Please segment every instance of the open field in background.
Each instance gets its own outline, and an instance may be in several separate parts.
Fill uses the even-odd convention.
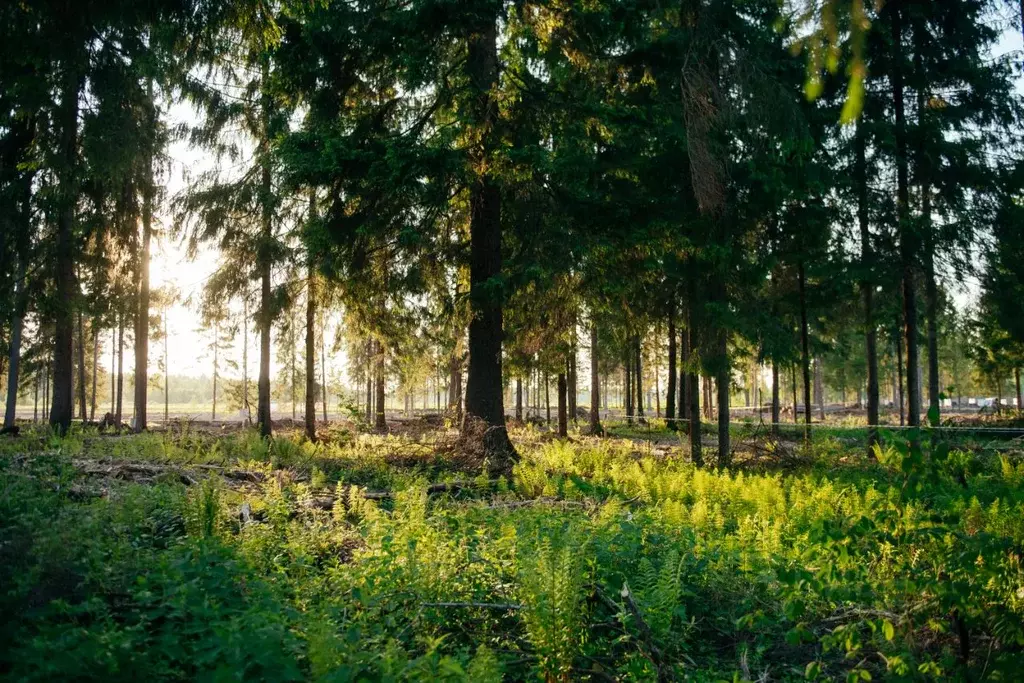
[[[876,461],[865,456],[862,430],[841,425],[820,425],[808,443],[796,432],[775,438],[754,422],[734,424],[735,466],[728,471],[693,468],[686,443],[656,418],[643,425],[609,420],[607,439],[574,432],[562,442],[538,424],[512,427],[521,460],[510,472],[481,476],[460,451],[455,433],[433,418],[393,419],[388,436],[364,433],[357,422],[322,424],[315,445],[284,426],[271,441],[233,424],[226,429],[187,419],[142,435],[107,435],[77,427],[63,440],[40,427],[0,441],[0,607],[9,617],[0,628],[0,672],[14,681],[208,679],[359,681],[636,680],[1014,680],[1024,665],[1024,448],[1019,432],[924,432],[920,451],[890,431]],[[1012,420],[973,419],[973,426],[1011,428]]]

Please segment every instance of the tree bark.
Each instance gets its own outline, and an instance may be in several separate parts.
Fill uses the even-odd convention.
[[[692,461],[697,466],[703,466],[701,426],[699,376],[692,364],[688,366],[689,386],[689,398],[690,444]],[[685,348],[690,356],[698,349],[697,321],[695,307],[692,303],[688,306],[687,341]]]
[[[214,321],[214,339],[213,378],[212,407],[211,417],[211,421],[216,421],[217,391],[217,387],[219,371],[219,321]]]
[[[546,421],[547,425],[551,425],[551,407],[549,393],[549,386],[550,380],[549,375],[546,371],[544,374],[544,389],[546,413]]]
[[[819,358],[815,357],[813,361],[813,376],[815,401],[819,414],[819,419],[824,421],[825,417],[824,406],[824,391],[821,362]]]
[[[728,467],[731,463],[730,429],[730,409],[731,367],[728,355],[727,336],[726,330],[719,325],[716,331],[716,341],[718,360],[718,367],[716,382],[717,392],[718,434],[718,466],[722,468]]]
[[[79,416],[83,423],[87,420],[86,380],[85,353],[84,317],[80,308],[77,313],[77,361],[79,370],[78,381]]]
[[[897,373],[897,385],[899,397],[898,399],[899,417],[900,426],[905,426],[905,403],[903,358],[902,337],[899,333],[899,320],[897,317],[896,351]]]
[[[326,314],[322,321],[320,333],[319,337],[320,341],[321,368],[321,382],[322,386],[321,397],[322,419],[326,426],[328,422],[328,389],[326,367],[326,350],[325,346],[326,332],[325,328],[326,324]]]
[[[166,305],[163,308],[164,365],[165,374],[164,383],[165,406],[164,417],[164,426],[166,430],[169,419],[169,354],[168,337],[167,310]]]
[[[97,387],[98,375],[99,353],[99,332],[96,319],[94,319],[91,325],[93,348],[92,379],[90,407],[90,421],[95,421],[97,404]]]
[[[134,424],[132,429],[138,434],[147,428],[149,329],[150,285],[150,250],[152,231],[153,203],[155,192],[153,174],[153,166],[155,162],[155,150],[150,147],[146,162],[145,179],[143,183],[142,232],[141,250],[139,264],[139,295],[135,326],[135,344]],[[155,132],[156,122],[152,78],[147,85],[148,96],[146,105],[150,108],[149,121],[151,131]]]
[[[624,407],[627,419],[627,423],[632,423],[633,415],[633,384],[632,377],[633,373],[631,356],[631,352],[627,350],[624,363],[624,399],[625,403]]]
[[[635,377],[634,382],[636,390],[636,413],[639,421],[643,422],[645,419],[643,404],[642,360],[642,355],[641,336],[637,335],[634,342],[635,372]]]
[[[315,334],[316,297],[315,277],[312,262],[309,263],[307,274],[307,296],[305,340],[305,373],[304,422],[305,434],[308,440],[316,442],[316,417],[315,394],[316,383],[315,370],[316,345]]]
[[[773,358],[772,363],[772,386],[771,409],[771,420],[772,422],[771,431],[773,435],[778,435],[781,416],[780,383],[779,364]]]
[[[598,332],[596,322],[592,320],[590,332],[590,353],[591,375],[591,401],[589,421],[590,435],[598,435],[603,433],[600,418],[600,377],[598,361]]]
[[[866,152],[866,134],[862,123],[858,123],[855,138],[856,153],[855,168],[855,180],[857,188],[857,213],[861,250],[861,265],[863,272],[861,283],[864,311],[867,376],[867,407],[868,439],[867,447],[870,456],[874,453],[873,446],[878,443],[879,403],[879,386],[877,344],[877,327],[875,323],[873,305],[874,283],[873,272],[874,262],[869,223],[869,206]]]
[[[1014,369],[1015,384],[1016,392],[1016,408],[1019,413],[1024,411],[1024,403],[1022,403],[1022,389],[1020,367]]]
[[[558,409],[557,413],[558,421],[558,431],[557,433],[560,438],[567,438],[567,380],[565,372],[557,374],[557,391]]]
[[[57,170],[59,198],[55,252],[55,287],[56,293],[53,378],[53,398],[50,413],[50,425],[61,435],[66,434],[72,421],[73,405],[73,361],[72,357],[73,311],[77,301],[74,265],[75,253],[74,222],[78,195],[78,165],[77,161],[79,97],[83,79],[79,72],[80,66],[75,58],[70,58],[64,66],[61,100],[56,116],[59,129],[59,154],[61,162]]]
[[[522,422],[523,418],[523,390],[521,377],[516,377],[516,395],[515,414],[517,422]]]
[[[376,405],[375,420],[375,431],[382,434],[387,432],[386,416],[385,411],[385,365],[384,358],[385,352],[382,343],[378,340],[375,344],[376,348],[375,361],[375,401]]]
[[[666,422],[669,429],[674,431],[677,427],[675,420],[676,414],[676,337],[677,339],[674,316],[674,305],[670,305],[668,324],[668,370],[665,412]]]
[[[688,429],[688,421],[689,417],[688,408],[690,400],[689,397],[689,381],[688,366],[690,354],[689,345],[689,339],[687,331],[684,327],[680,334],[680,352],[678,386],[678,419],[677,426],[681,426],[685,429]]]
[[[920,426],[921,401],[918,372],[919,364],[917,312],[914,259],[918,256],[917,239],[909,216],[909,186],[907,152],[907,138],[904,103],[902,0],[890,0],[886,7],[891,14],[891,32],[893,53],[890,60],[891,71],[890,76],[893,94],[893,106],[895,114],[895,160],[897,175],[897,218],[899,226],[899,247],[902,271],[904,333],[906,348],[907,424],[912,427]]]
[[[501,191],[490,167],[489,157],[497,145],[497,107],[491,94],[499,78],[496,20],[487,16],[482,25],[469,36],[466,66],[472,98],[469,108],[470,125],[480,140],[470,149],[468,162],[473,176],[469,192],[470,216],[470,305],[472,316],[469,326],[469,364],[462,437],[478,440],[474,446],[484,453],[495,470],[509,469],[517,457],[508,435],[504,416],[502,381],[503,294],[495,284],[502,271]],[[474,423],[482,423],[482,429]]]
[[[4,420],[3,424],[5,428],[13,426],[15,422],[19,379],[21,344],[23,331],[26,276],[26,256],[23,252],[18,255],[17,280],[14,297],[15,301],[14,311],[11,322],[11,336],[9,348],[8,381]]]
[[[115,422],[119,429],[123,418],[124,370],[124,313],[119,311],[118,316],[117,364],[117,380],[116,397]]]
[[[809,350],[809,334],[806,301],[806,279],[803,260],[798,263],[798,281],[801,327],[801,365],[803,385],[804,411],[805,425],[810,425],[812,420],[811,387]],[[806,440],[809,436],[809,431],[806,427],[803,435]]]

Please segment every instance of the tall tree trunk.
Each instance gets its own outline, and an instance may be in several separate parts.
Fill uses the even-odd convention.
[[[116,400],[115,414],[114,418],[117,426],[120,430],[123,418],[124,371],[124,332],[125,324],[123,311],[118,313],[117,365],[117,377]]]
[[[117,325],[115,322],[115,326],[111,330],[111,364],[110,368],[111,384],[111,399],[110,412],[112,416],[116,413],[116,389],[117,373],[116,369],[117,347]],[[115,320],[119,320],[119,314],[114,310]]]
[[[77,313],[77,361],[79,370],[78,379],[79,416],[83,423],[87,420],[86,382],[85,351],[84,317],[80,308]]]
[[[501,190],[488,159],[497,145],[497,108],[491,93],[499,78],[496,20],[488,16],[483,24],[469,36],[466,66],[473,97],[468,117],[479,141],[470,149],[468,162],[473,174],[469,192],[470,217],[470,306],[473,314],[469,326],[469,374],[466,389],[463,437],[479,441],[473,445],[485,454],[494,470],[508,469],[517,456],[509,438],[505,424],[502,383],[503,296],[492,284],[502,271]]]
[[[568,391],[566,374],[563,372],[558,374],[557,379],[557,391],[558,409],[557,413],[558,421],[558,436],[562,438],[567,438],[567,395]]]
[[[34,396],[33,398],[34,402],[33,407],[33,423],[38,423],[39,419],[39,383],[38,370],[33,373],[33,392]]]
[[[1024,403],[1022,403],[1022,393],[1021,376],[1020,367],[1014,369],[1015,384],[1016,392],[1016,408],[1018,412],[1024,411]]]
[[[820,358],[815,357],[813,361],[813,379],[814,385],[815,403],[818,409],[820,421],[824,421],[825,417],[824,406],[824,390],[822,372],[822,368]]]
[[[627,422],[631,424],[634,413],[633,408],[633,369],[632,354],[630,350],[627,350],[624,365],[624,393],[625,405],[624,407],[627,419]]]
[[[699,375],[692,363],[688,366],[689,384],[689,398],[690,444],[692,461],[697,466],[703,466],[701,425]],[[688,337],[685,348],[689,357],[697,352],[698,346],[696,307],[691,297],[691,304],[687,307],[688,313],[687,331]]]
[[[716,382],[717,390],[718,434],[718,466],[722,468],[728,467],[731,463],[730,429],[730,409],[731,366],[728,354],[728,343],[726,329],[716,325],[716,340],[718,363]]]
[[[873,302],[874,286],[874,262],[869,223],[869,203],[867,179],[866,136],[863,123],[858,122],[855,139],[856,160],[855,165],[855,178],[857,189],[857,213],[861,251],[861,265],[863,274],[860,286],[863,298],[865,333],[867,376],[867,422],[869,427],[867,448],[870,456],[874,454],[873,447],[878,441],[877,426],[879,422],[879,386],[877,344],[877,328],[874,318]]]
[[[77,161],[79,97],[83,80],[79,72],[80,66],[73,57],[63,65],[64,70],[60,104],[56,116],[59,133],[59,153],[61,161],[57,168],[58,191],[58,211],[55,256],[55,288],[56,292],[53,381],[53,398],[50,413],[50,424],[61,435],[66,434],[72,421],[73,405],[73,361],[72,357],[73,311],[77,301],[74,264],[75,254],[74,224],[78,193],[78,165]]]
[[[213,378],[212,407],[211,417],[211,421],[216,421],[217,393],[217,387],[219,371],[219,321],[214,321],[214,339]]]
[[[251,426],[251,412],[249,400],[248,369],[248,353],[249,349],[248,340],[249,312],[249,294],[247,290],[243,297],[243,361],[242,365],[243,371],[243,408],[245,415],[246,424]]]
[[[772,386],[771,409],[771,418],[772,424],[771,431],[773,435],[778,435],[781,418],[780,379],[779,366],[777,361],[772,359]]]
[[[690,402],[689,393],[689,381],[688,366],[690,358],[689,339],[687,330],[683,327],[680,334],[680,355],[678,385],[678,419],[677,426],[681,426],[685,429],[688,429],[688,421],[689,417],[688,408]]]
[[[904,103],[902,0],[891,0],[886,6],[891,15],[892,54],[890,61],[893,104],[895,115],[895,162],[897,174],[897,216],[899,227],[899,245],[902,273],[904,332],[906,351],[907,423],[912,427],[919,426],[921,406],[918,372],[919,367],[918,330],[915,278],[915,260],[918,254],[917,241],[909,213],[909,187],[907,149],[907,138]]]
[[[640,422],[644,422],[643,393],[642,370],[642,357],[641,338],[637,334],[634,344],[635,372],[635,377],[634,382],[636,390],[636,411],[637,417]]]
[[[806,301],[806,279],[803,260],[798,262],[798,281],[801,327],[800,333],[801,337],[801,365],[803,385],[804,411],[805,425],[810,425],[812,420],[811,388],[809,346],[809,334]],[[804,435],[805,440],[809,437],[809,428],[805,428]]]
[[[326,335],[326,311],[324,311],[324,316],[322,321],[320,337],[321,367],[321,379],[322,389],[321,393],[322,417],[324,424],[327,425],[328,421],[328,395],[327,372],[325,343]]]
[[[315,394],[316,381],[315,372],[315,335],[316,293],[314,270],[310,261],[307,274],[307,296],[305,340],[305,397],[304,420],[305,434],[308,440],[316,442],[316,417]]]
[[[590,434],[598,435],[603,433],[600,418],[600,400],[601,396],[600,387],[600,377],[598,361],[598,333],[596,321],[592,320],[590,332],[590,354],[591,376],[591,403],[589,420]]]
[[[675,421],[676,415],[676,374],[677,370],[676,355],[677,351],[676,346],[677,337],[674,316],[675,308],[674,303],[670,305],[668,324],[668,360],[665,414],[667,428],[674,431],[678,427]]]
[[[903,357],[902,336],[897,331],[896,340],[897,383],[899,398],[898,397],[899,421],[901,426],[905,426],[905,403]],[[899,324],[897,324],[897,330],[899,329]],[[899,318],[896,322],[899,323]]]
[[[270,161],[270,126],[271,104],[268,86],[269,74],[269,59],[264,56],[261,66],[261,138],[259,143],[261,230],[261,237],[257,251],[257,260],[261,282],[260,307],[259,311],[260,351],[257,419],[260,435],[267,438],[272,432],[270,380],[271,330],[273,320],[271,278],[273,231],[272,179]]]
[[[550,379],[549,375],[546,371],[544,374],[544,388],[546,415],[546,424],[550,426],[551,422],[551,406],[549,394],[549,389]]]
[[[169,420],[169,394],[170,390],[169,383],[169,355],[168,336],[169,338],[167,319],[167,309],[165,304],[163,312],[164,362],[165,377],[164,386],[165,405],[164,418],[164,427],[166,430]]]
[[[99,353],[99,332],[95,318],[91,324],[93,348],[92,378],[91,389],[90,412],[90,421],[95,421],[97,405],[97,387],[98,375]]]
[[[796,365],[791,363],[792,396],[793,402],[793,409],[794,423],[799,423],[799,408],[797,392],[798,392],[798,388],[796,372]]]
[[[19,181],[21,193],[17,214],[12,220],[18,221],[15,240],[15,252],[16,262],[12,312],[10,323],[11,335],[9,347],[8,373],[7,377],[8,383],[3,427],[11,427],[15,421],[20,372],[21,350],[25,314],[28,302],[27,273],[27,264],[30,257],[32,226],[32,199],[34,171],[23,172]],[[19,141],[20,153],[19,160],[27,160],[36,129],[36,121],[33,115],[14,122],[9,137],[14,137]],[[36,403],[38,403],[38,380],[36,383]]]
[[[522,422],[523,418],[523,390],[521,377],[517,376],[516,381],[516,395],[515,414],[517,422]]]
[[[153,205],[155,191],[153,175],[153,167],[155,163],[155,150],[151,147],[147,151],[145,178],[143,185],[142,228],[141,252],[139,262],[139,294],[135,325],[135,372],[134,395],[134,430],[137,434],[147,428],[149,329],[150,287],[150,256],[152,229]],[[155,132],[156,126],[155,103],[153,97],[153,84],[151,78],[147,85],[150,129]]]
[[[24,293],[26,286],[26,255],[22,252],[18,256],[17,279],[16,288],[14,296],[15,301],[14,310],[11,321],[11,338],[9,347],[8,382],[3,427],[12,427],[15,421],[19,378],[21,345],[23,329],[24,313]]]
[[[929,404],[928,417],[932,426],[938,426],[940,414],[940,386],[938,352],[938,295],[935,277],[935,243],[932,225],[932,214],[929,151],[927,143],[923,135],[918,135],[917,173],[920,180],[921,212],[921,223],[924,232],[925,300],[925,309],[928,361],[928,388]],[[923,67],[922,50],[916,38],[914,60],[918,78],[917,98],[918,126],[924,128],[928,117],[926,104],[927,94],[924,87],[927,77]]]
[[[387,429],[385,409],[385,365],[384,358],[385,352],[382,344],[379,340],[376,342],[375,375],[375,400],[376,406],[375,429],[378,433],[386,433]]]
[[[367,374],[366,391],[366,421],[368,426],[373,423],[373,399],[374,351],[374,344],[372,339],[367,338],[367,361],[366,370]]]

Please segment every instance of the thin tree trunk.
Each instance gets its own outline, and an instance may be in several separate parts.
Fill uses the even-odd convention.
[[[804,411],[805,425],[810,425],[812,420],[811,387],[809,350],[809,334],[806,301],[806,279],[803,260],[798,262],[798,281],[801,327],[801,365],[803,385]],[[804,436],[806,440],[809,436],[809,430],[805,429]]]
[[[636,411],[637,417],[640,422],[644,422],[643,393],[642,370],[642,355],[641,340],[639,334],[635,338],[634,356],[636,365],[634,382],[636,390]]]
[[[213,387],[212,404],[211,421],[216,421],[217,393],[217,388],[219,369],[219,321],[214,321],[214,343],[213,374]]]
[[[249,312],[248,307],[248,291],[246,291],[243,297],[243,408],[247,425],[251,425],[251,412],[249,400],[248,369],[248,349],[249,351],[248,338]]]
[[[591,391],[591,407],[589,419],[590,434],[595,435],[603,434],[603,431],[600,420],[600,401],[601,397],[600,386],[600,377],[598,361],[598,332],[596,322],[592,320],[590,334]]]
[[[688,365],[690,357],[689,340],[689,336],[686,329],[682,329],[680,336],[680,354],[678,388],[678,425],[682,426],[684,429],[688,429],[690,394]]]
[[[307,296],[305,342],[305,397],[304,420],[305,434],[308,440],[316,442],[316,418],[315,395],[316,382],[315,371],[315,343],[316,288],[313,266],[311,262],[308,266],[307,279]]]
[[[93,348],[92,379],[90,409],[90,421],[95,421],[96,417],[97,401],[97,387],[98,375],[99,353],[99,332],[96,319],[94,319],[91,325]]]
[[[373,423],[373,367],[374,345],[372,339],[367,338],[367,361],[366,370],[367,374],[366,391],[366,421],[368,426]]]
[[[118,315],[117,365],[117,376],[116,399],[115,415],[114,417],[116,425],[120,429],[123,418],[124,371],[124,315],[121,311]]]
[[[39,385],[38,370],[34,374],[33,384],[34,388],[33,423],[38,423],[39,419]]]
[[[699,376],[694,366],[688,364],[689,387],[688,391],[689,395],[690,444],[692,461],[698,467],[703,465],[701,427]],[[688,313],[687,332],[688,336],[687,343],[684,348],[687,353],[687,361],[698,350],[697,318],[693,298],[694,291],[691,287],[691,302],[687,309]]]
[[[66,434],[72,421],[73,405],[73,369],[72,348],[74,307],[77,302],[74,265],[75,255],[74,224],[78,195],[77,160],[79,96],[82,86],[82,78],[78,72],[80,67],[76,59],[70,57],[64,65],[61,100],[56,116],[60,132],[59,153],[62,163],[58,165],[59,204],[55,253],[55,271],[56,309],[54,313],[54,382],[53,397],[50,413],[50,423],[60,435]]]
[[[874,262],[869,223],[869,206],[866,153],[866,134],[862,123],[858,123],[855,139],[856,151],[855,173],[857,188],[857,211],[861,248],[861,265],[864,273],[861,285],[864,309],[867,379],[867,422],[869,427],[867,448],[869,455],[873,455],[873,446],[878,443],[879,403],[879,386],[877,344],[877,328],[874,318],[873,301],[874,287],[873,272]]]
[[[903,360],[902,337],[897,331],[896,340],[897,381],[899,398],[898,402],[899,412],[899,421],[901,426],[905,425],[904,379]],[[897,318],[897,330],[899,330],[899,321]]]
[[[719,365],[716,379],[717,391],[718,437],[718,466],[722,468],[727,467],[731,464],[730,427],[730,409],[731,367],[728,355],[728,343],[727,334],[724,328],[719,327],[716,331],[716,340],[718,360]]]
[[[799,409],[797,393],[798,389],[796,371],[796,365],[791,363],[792,396],[793,400],[793,411],[794,423],[799,423]]]
[[[550,375],[546,372],[544,374],[544,392],[545,398],[546,420],[547,425],[551,425],[551,406],[549,393]]]
[[[778,435],[781,418],[780,379],[779,366],[776,360],[772,359],[772,385],[771,408],[771,418],[772,424],[771,431],[773,435]]]
[[[625,406],[624,406],[628,423],[632,424],[633,412],[633,368],[632,355],[630,350],[627,350],[626,355],[624,376]]]
[[[1022,404],[1022,389],[1020,367],[1014,369],[1015,384],[1016,392],[1016,408],[1019,413],[1024,409],[1024,404]]]
[[[11,337],[9,350],[8,381],[4,420],[3,424],[5,428],[13,426],[15,422],[19,378],[21,345],[23,329],[24,313],[23,303],[24,299],[26,268],[26,260],[24,254],[19,254],[18,261],[17,280],[15,294],[15,308],[11,323]]]
[[[379,433],[386,433],[387,429],[385,409],[385,375],[384,348],[379,339],[376,343],[375,372],[375,397],[376,409],[375,430]]]
[[[327,372],[325,343],[326,335],[326,311],[324,311],[324,318],[322,322],[320,338],[321,366],[321,379],[322,389],[321,394],[322,414],[323,424],[328,425],[328,395]]]
[[[558,436],[562,438],[567,438],[567,379],[564,372],[557,375],[557,391],[558,409],[557,413],[558,421]]]
[[[677,338],[674,315],[675,304],[671,304],[669,312],[668,321],[668,367],[667,388],[665,408],[665,415],[668,428],[674,431],[677,427],[675,420],[676,414],[676,374],[677,370],[676,355],[676,342]]]
[[[110,412],[112,416],[116,413],[116,385],[117,379],[116,362],[118,346],[117,343],[117,326],[115,323],[115,327],[111,329],[111,364],[110,368],[111,384],[111,401]],[[120,320],[119,314],[115,311],[115,319]]]
[[[522,422],[523,418],[523,390],[521,377],[517,376],[516,381],[515,414],[517,422]]]
[[[814,385],[815,403],[818,409],[820,420],[824,421],[825,417],[824,406],[824,391],[821,362],[817,356],[813,361]]]
[[[87,420],[86,381],[85,350],[84,317],[80,308],[77,313],[77,343],[76,347],[78,367],[79,371],[78,376],[78,384],[79,416],[83,423]]]
[[[164,423],[165,430],[169,420],[169,394],[170,390],[169,383],[169,348],[168,341],[169,333],[167,319],[167,309],[164,305],[163,315],[164,351],[164,363],[165,377],[164,388],[165,400]]]

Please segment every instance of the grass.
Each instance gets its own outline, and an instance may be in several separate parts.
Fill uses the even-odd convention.
[[[1024,467],[1017,454],[953,449],[925,435],[923,450],[893,440],[870,461],[861,447],[824,437],[800,448],[781,468],[763,460],[756,469],[698,470],[680,456],[649,455],[622,430],[606,440],[547,441],[531,427],[514,433],[523,458],[509,477],[493,482],[459,470],[447,457],[442,436],[382,437],[343,432],[316,446],[290,434],[265,442],[249,431],[226,435],[180,432],[111,438],[80,431],[62,440],[40,431],[0,443],[0,606],[7,617],[0,629],[0,674],[11,680],[614,680],[1013,680],[1024,666]],[[430,496],[427,484],[460,481],[463,487]]]

